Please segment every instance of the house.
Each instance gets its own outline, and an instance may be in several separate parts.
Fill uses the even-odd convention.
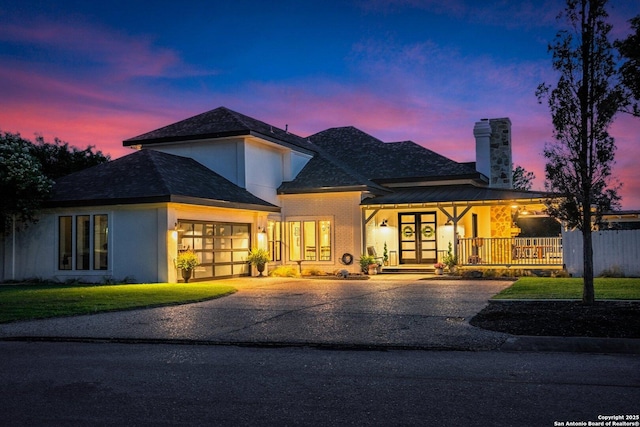
[[[249,248],[262,247],[271,251],[270,269],[280,264],[319,268],[329,272],[339,269],[359,272],[358,258],[369,251],[385,258],[386,270],[431,268],[451,247],[464,267],[562,266],[561,238],[557,237],[523,237],[513,221],[517,215],[541,215],[545,193],[513,190],[511,180],[511,124],[508,118],[484,120],[475,123],[476,163],[459,163],[409,141],[386,143],[353,127],[332,128],[304,138],[229,109],[221,107],[124,141],[123,145],[136,149],[132,154],[60,179],[55,185],[54,194],[40,214],[38,222],[5,238],[0,248],[2,280],[38,277],[92,281],[129,278],[139,282],[176,282],[180,278],[174,263],[179,251],[189,249],[198,253],[201,263],[194,273],[194,281],[252,274],[245,260]]]

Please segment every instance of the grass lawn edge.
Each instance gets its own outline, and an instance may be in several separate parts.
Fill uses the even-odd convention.
[[[5,324],[35,320],[39,320],[97,314],[104,313],[137,310],[174,306],[197,303],[216,299],[228,296],[237,292],[237,289],[229,286],[229,289],[216,294],[204,297],[191,298],[171,301],[143,303],[131,305],[99,308],[94,307],[90,309],[85,309],[78,307],[74,307],[62,308],[61,312],[52,312],[49,314],[32,315],[5,319],[0,319],[0,324]],[[122,285],[113,285],[117,287]]]

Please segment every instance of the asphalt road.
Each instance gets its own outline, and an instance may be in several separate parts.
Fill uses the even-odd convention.
[[[597,422],[599,416],[632,415],[640,413],[640,358],[634,355],[608,355],[569,353],[409,351],[340,351],[311,348],[250,348],[218,345],[136,344],[48,342],[0,342],[0,424],[8,426],[76,426],[111,425],[126,426],[201,425],[224,426],[348,425],[405,426],[555,426],[554,422]]]

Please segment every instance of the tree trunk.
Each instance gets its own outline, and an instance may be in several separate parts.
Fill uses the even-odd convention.
[[[580,126],[581,150],[579,155],[582,198],[582,215],[583,221],[582,225],[583,245],[583,296],[582,301],[583,305],[593,305],[594,301],[592,231],[591,226],[591,197],[594,163],[596,159],[592,158],[594,143],[593,126],[593,114],[592,105],[594,101],[592,80],[594,71],[592,67],[593,43],[593,9],[589,0],[581,0],[581,15],[582,41],[581,48],[582,70],[582,82],[578,92],[580,107],[581,121]]]
[[[592,232],[590,226],[585,225],[582,231],[583,239],[583,294],[582,301],[583,305],[593,305],[595,301],[594,286],[593,254],[592,239]]]

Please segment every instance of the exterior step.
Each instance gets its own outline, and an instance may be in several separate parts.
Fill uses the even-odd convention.
[[[436,270],[432,267],[426,267],[413,266],[411,267],[383,267],[383,268],[380,274],[396,274],[409,273],[413,274],[418,273],[434,274]]]

